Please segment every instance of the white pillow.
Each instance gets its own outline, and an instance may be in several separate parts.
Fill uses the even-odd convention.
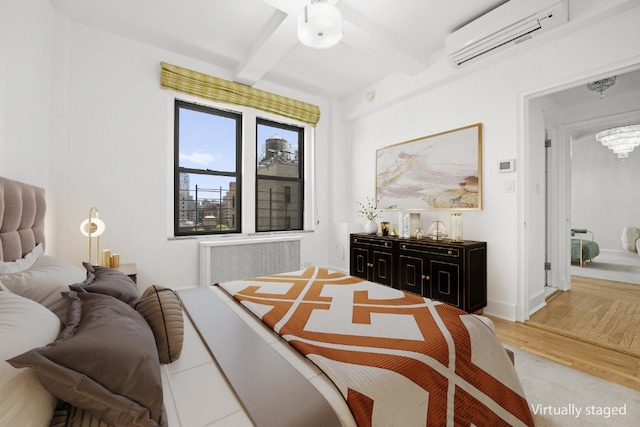
[[[636,242],[640,237],[640,228],[634,227],[624,227],[621,238],[622,244],[624,249],[631,252],[637,252],[638,250],[636,246]]]
[[[55,313],[62,322],[66,322],[66,315],[70,302],[61,296],[61,292],[69,292],[69,285],[84,282],[87,273],[81,268],[61,259],[46,255],[42,255],[36,261],[32,267],[20,273],[1,276],[2,282],[11,292],[30,299],[43,305]]]
[[[59,332],[61,324],[59,319],[52,313],[44,307],[33,301],[8,292],[0,292],[0,426],[49,426],[56,404],[56,398],[44,389],[34,372],[29,368],[16,369],[5,361],[37,347],[44,346],[55,340]]]
[[[39,256],[43,255],[44,251],[42,242],[40,243],[29,253],[22,258],[18,260],[11,262],[0,262],[0,275],[11,274],[19,273],[26,270],[32,266],[35,262]]]

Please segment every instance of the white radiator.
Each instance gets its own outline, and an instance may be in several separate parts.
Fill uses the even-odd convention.
[[[224,238],[215,241],[200,241],[200,257],[199,286],[207,286],[221,282],[300,270],[301,266],[300,257],[300,236],[270,236],[266,237]]]

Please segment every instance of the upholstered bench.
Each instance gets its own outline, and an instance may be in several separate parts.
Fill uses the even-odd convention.
[[[599,245],[594,240],[593,232],[586,229],[571,229],[572,236],[571,245],[571,261],[579,261],[582,268],[587,260],[592,261],[592,259],[599,255]],[[583,235],[591,234],[591,240],[586,240]],[[577,238],[573,237],[577,236]]]

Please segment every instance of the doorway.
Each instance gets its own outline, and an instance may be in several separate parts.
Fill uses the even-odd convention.
[[[519,302],[523,304],[523,310],[516,313],[519,321],[527,320],[531,314],[544,306],[545,290],[551,286],[565,291],[571,288],[570,236],[573,221],[587,222],[599,230],[598,235],[607,237],[600,241],[604,250],[622,251],[621,245],[615,242],[625,225],[633,225],[633,218],[640,218],[640,207],[625,199],[621,208],[619,203],[592,202],[593,209],[583,209],[578,213],[574,212],[572,188],[572,150],[579,144],[588,144],[601,150],[597,157],[611,162],[615,155],[595,141],[595,133],[615,123],[634,120],[640,124],[640,72],[631,68],[612,72],[617,78],[617,89],[614,85],[601,97],[586,89],[587,82],[606,76],[599,76],[543,93],[524,98],[524,115],[527,119],[524,128],[524,139],[517,156],[529,159],[526,170],[520,177],[524,183],[522,193],[522,248],[520,261],[523,268],[524,289],[519,292]],[[624,212],[622,218],[613,218],[609,215],[596,220],[588,215],[605,205]],[[551,147],[546,147],[534,141],[550,141]],[[640,167],[636,167],[637,175],[634,182],[640,182]],[[615,194],[619,189],[613,187],[605,194]],[[544,197],[539,199],[541,188],[544,192]]]

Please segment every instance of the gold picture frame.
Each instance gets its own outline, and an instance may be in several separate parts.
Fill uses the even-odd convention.
[[[376,198],[378,206],[386,210],[482,210],[482,122],[471,125],[395,144],[376,150]]]

